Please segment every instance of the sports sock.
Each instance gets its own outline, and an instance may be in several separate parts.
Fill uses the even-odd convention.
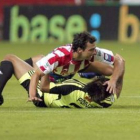
[[[14,72],[14,69],[12,63],[9,61],[2,61],[0,65],[0,96],[2,93],[3,89],[5,86],[7,82],[11,77]]]
[[[33,66],[33,63],[32,58],[28,58],[30,59],[23,60],[31,66]]]

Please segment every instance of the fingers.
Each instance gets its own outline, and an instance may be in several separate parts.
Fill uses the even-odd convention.
[[[107,91],[111,94],[113,93],[114,95],[116,92],[116,87],[108,86],[106,90]]]
[[[28,102],[38,101],[42,101],[43,100],[37,97],[29,97],[27,101]]]
[[[108,81],[107,81],[103,84],[104,86],[107,85],[106,91],[110,93],[110,94],[113,93],[113,94],[116,93],[116,85],[112,84]]]
[[[104,85],[108,85],[108,81],[107,81],[102,84]]]

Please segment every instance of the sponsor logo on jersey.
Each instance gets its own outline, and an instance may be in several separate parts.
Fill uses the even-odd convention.
[[[46,62],[45,67],[50,67],[50,65],[51,64],[47,63]]]
[[[106,53],[104,53],[104,60],[108,61],[109,62],[113,61],[113,56],[110,55]]]
[[[85,106],[85,107],[89,108],[93,107],[87,102],[89,101],[87,101],[82,98],[78,98],[78,100],[76,101],[81,102],[79,103]]]

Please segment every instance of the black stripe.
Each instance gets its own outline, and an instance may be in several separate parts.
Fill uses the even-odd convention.
[[[81,107],[74,103],[70,103],[70,105],[74,106],[76,108],[81,108]]]

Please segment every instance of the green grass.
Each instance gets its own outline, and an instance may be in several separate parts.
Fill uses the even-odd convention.
[[[74,139],[75,140],[110,140],[108,139],[117,140],[139,140],[140,138],[140,73],[139,71],[140,67],[140,44],[123,44],[116,42],[108,42],[104,41],[100,43],[99,42],[98,46],[109,49],[113,50],[114,53],[118,53],[122,55],[126,61],[126,71],[124,79],[124,86],[121,95],[119,99],[111,108],[105,109],[53,109],[47,108],[43,109],[34,107],[31,103],[27,103],[27,92],[20,86],[13,76],[5,88],[3,93],[5,102],[0,108],[0,140],[16,140],[14,139],[22,140],[70,140]],[[1,41],[0,46],[0,59],[1,61],[6,54],[12,53],[17,55],[23,59],[39,54],[46,54],[56,47],[60,45],[59,43],[53,44],[39,44],[35,43],[23,44],[18,43],[14,44],[6,43],[8,42],[2,43]],[[81,79],[85,82],[88,80]],[[79,78],[77,74],[75,78]]]

